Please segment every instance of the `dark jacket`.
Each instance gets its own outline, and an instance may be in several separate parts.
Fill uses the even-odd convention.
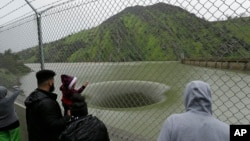
[[[57,95],[52,93],[47,92],[42,90],[37,89],[29,95],[25,101],[26,111],[26,117],[29,140],[30,141],[58,141],[58,137],[61,132],[65,129],[67,122],[70,118],[67,116],[63,117],[61,111],[61,109],[57,101],[56,102]]]
[[[110,141],[108,132],[106,127],[104,123],[96,117],[91,115],[86,115],[88,116],[79,117],[81,118],[76,117],[73,119],[72,120],[68,127],[65,129],[59,137],[60,139],[60,141]]]

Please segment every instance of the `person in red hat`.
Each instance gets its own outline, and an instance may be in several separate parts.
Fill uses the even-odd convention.
[[[60,89],[62,92],[62,99],[61,99],[63,107],[64,107],[64,115],[67,115],[67,111],[69,110],[71,105],[72,105],[72,101],[71,99],[73,94],[78,93],[78,94],[82,93],[85,88],[87,87],[88,83],[89,82],[85,82],[84,85],[82,85],[79,89],[75,89],[75,86],[77,81],[77,77],[71,76],[64,74],[61,75],[61,79],[62,85],[61,84]]]

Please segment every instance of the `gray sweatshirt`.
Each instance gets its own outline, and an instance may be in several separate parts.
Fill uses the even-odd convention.
[[[212,116],[212,103],[211,92],[209,84],[201,81],[193,81],[188,83],[185,90],[184,95],[184,103],[186,112],[179,114],[174,114],[168,117],[165,121],[160,132],[158,139],[158,141],[229,141],[229,125],[213,117]]]
[[[5,87],[1,86],[0,87],[0,128],[2,128],[7,126],[17,121],[18,119],[18,118],[15,111],[14,106],[14,102],[17,97],[20,93],[20,91],[16,89],[15,90],[13,94],[7,95],[7,91],[8,91]]]

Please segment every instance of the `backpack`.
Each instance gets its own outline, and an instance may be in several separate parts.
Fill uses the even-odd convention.
[[[60,135],[59,138],[60,141],[109,141],[109,136],[107,130],[107,129],[104,123],[96,117],[91,115],[86,115],[88,116],[83,117],[72,122],[67,127]]]

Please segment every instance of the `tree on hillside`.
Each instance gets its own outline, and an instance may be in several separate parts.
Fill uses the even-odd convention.
[[[4,52],[5,53],[0,53],[0,68],[3,68],[15,74],[18,74],[28,72],[31,70],[27,67],[21,62],[19,62],[19,56],[14,53],[13,54],[11,49],[9,49]]]

